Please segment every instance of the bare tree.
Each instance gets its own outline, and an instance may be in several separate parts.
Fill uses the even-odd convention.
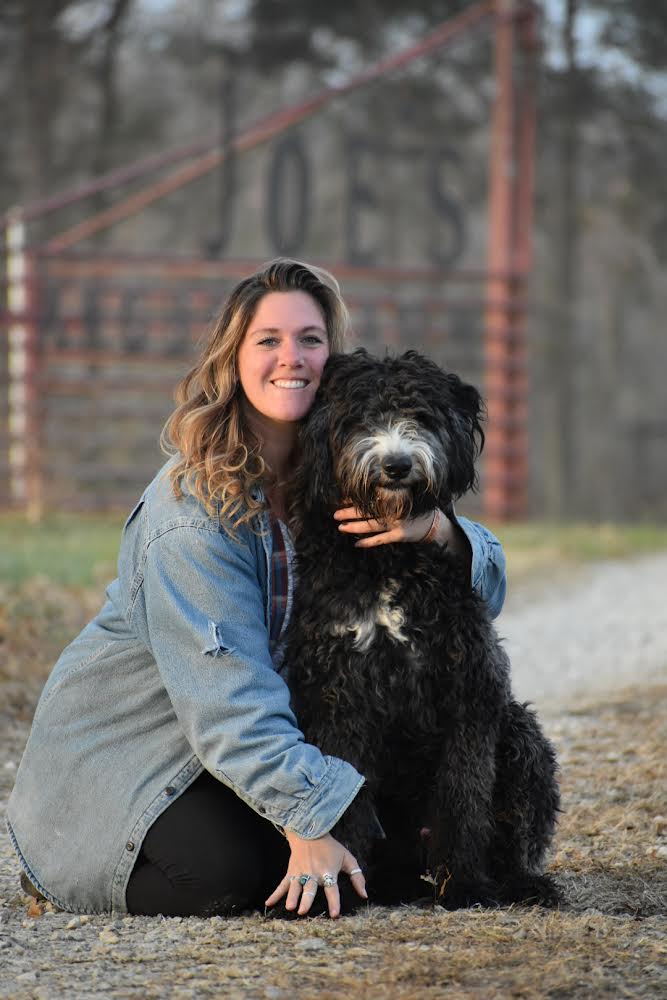
[[[100,56],[95,69],[95,74],[100,93],[100,104],[91,172],[93,176],[104,174],[111,166],[119,119],[119,101],[117,81],[117,73],[119,50],[122,39],[122,25],[130,9],[132,0],[114,0],[109,4],[106,18],[97,31],[100,43]],[[102,211],[107,205],[106,193],[99,193],[93,200],[92,208],[96,211]],[[103,231],[98,237],[98,242],[105,242],[109,233]]]
[[[579,131],[579,70],[577,62],[576,28],[579,0],[567,0],[562,28],[562,42],[565,64],[561,78],[560,112],[555,140],[555,155],[558,166],[552,209],[555,215],[554,238],[552,257],[551,303],[546,358],[551,378],[545,401],[545,456],[544,471],[545,499],[548,513],[553,517],[563,517],[572,506],[571,494],[574,476],[574,413],[573,372],[575,365],[576,296],[577,288]]]

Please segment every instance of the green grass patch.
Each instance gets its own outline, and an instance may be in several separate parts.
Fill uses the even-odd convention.
[[[597,524],[568,524],[541,522],[524,522],[489,525],[502,543],[505,551],[511,578],[515,579],[526,574],[546,572],[555,567],[609,559],[624,559],[667,550],[667,525],[646,524],[642,523],[626,524],[603,523]]]
[[[114,577],[123,515],[53,515],[34,525],[19,514],[0,514],[0,581],[8,585],[19,585],[36,577],[42,577],[57,585],[87,587],[110,581]],[[541,522],[527,522],[516,524],[490,524],[504,546],[512,576],[526,572],[548,570],[550,566],[613,558],[625,558],[667,549],[667,525],[633,524],[564,525]]]
[[[78,587],[88,587],[101,582],[109,582],[116,575],[116,562],[123,519],[122,515],[52,515],[36,524],[17,514],[0,514],[0,581],[9,585],[19,585],[35,577],[44,577],[54,584]]]
[[[563,556],[585,560],[607,558],[620,558],[637,554],[645,554],[667,548],[667,525],[602,523],[594,525],[577,523],[568,525],[539,522],[497,525],[498,534],[509,549],[520,551],[536,551],[545,547],[557,549]]]

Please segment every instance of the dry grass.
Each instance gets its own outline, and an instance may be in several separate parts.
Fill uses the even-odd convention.
[[[13,586],[0,582],[0,680],[3,696],[0,713],[3,707],[11,708],[14,717],[29,718],[40,690],[60,652],[100,608],[103,596],[103,586],[95,590],[78,587],[56,587],[47,577],[35,576],[19,586]]]
[[[419,914],[378,910],[337,923],[314,921],[307,925],[266,923],[260,918],[243,918],[232,926],[213,919],[192,934],[174,936],[169,957],[173,972],[170,996],[182,996],[192,989],[195,996],[268,997],[277,1000],[294,996],[324,1000],[383,998],[410,1000],[417,998],[544,998],[660,997],[659,963],[664,952],[655,922],[626,937],[614,919],[593,914],[579,917],[563,914],[522,914],[511,911]],[[124,958],[132,964],[141,962],[145,996],[160,996],[161,964],[148,944]],[[115,947],[114,961],[122,961],[122,946],[133,932],[129,926]]]
[[[652,998],[666,995],[667,821],[665,748],[667,744],[667,689],[629,690],[603,703],[582,706],[544,722],[558,748],[562,769],[563,811],[551,868],[563,890],[564,904],[558,912],[516,908],[457,912],[375,909],[335,922],[320,918],[304,922],[267,921],[260,915],[222,921],[94,918],[76,929],[51,937],[40,951],[26,958],[26,969],[39,969],[42,994],[17,990],[12,996],[71,996],[73,978],[88,977],[90,995],[146,997],[304,998],[366,1000],[429,998]],[[0,736],[7,757],[17,758],[39,687],[61,645],[94,612],[99,600],[82,591],[53,590],[44,580],[5,593],[3,617],[0,621],[0,713],[9,723]],[[18,940],[26,915],[26,901],[17,888],[4,900]],[[46,913],[36,919],[54,929],[66,926],[70,915]],[[0,773],[3,797],[12,775],[6,771]]]

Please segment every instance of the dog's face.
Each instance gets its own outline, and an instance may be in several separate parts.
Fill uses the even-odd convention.
[[[396,358],[377,359],[360,349],[349,355],[337,355],[328,359],[313,406],[302,430],[303,480],[306,507],[324,503],[329,506],[348,500],[368,516],[386,519],[416,515],[437,506],[443,507],[476,485],[474,462],[484,442],[480,422],[483,406],[478,390],[439,368],[435,363],[411,350]]]

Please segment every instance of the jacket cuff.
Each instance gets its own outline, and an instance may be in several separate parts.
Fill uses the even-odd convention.
[[[325,755],[326,769],[322,778],[308,796],[299,805],[284,824],[284,828],[293,831],[299,836],[305,839],[316,839],[323,836],[330,831],[351,803],[364,783],[364,779],[351,764],[339,758]]]
[[[501,544],[489,530],[479,523],[456,515],[453,508],[446,514],[462,529],[468,540],[472,550],[471,569],[471,584],[474,590],[486,603],[492,618],[497,617],[503,607],[506,591],[506,568],[505,557]]]

